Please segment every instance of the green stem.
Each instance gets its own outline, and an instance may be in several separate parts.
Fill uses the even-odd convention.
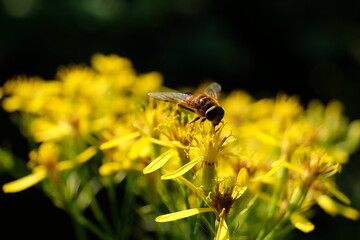
[[[214,237],[215,235],[216,237],[216,232],[213,226],[210,222],[209,219],[208,219],[204,216],[202,216],[202,219],[204,223],[207,227],[207,228],[210,232],[212,235],[212,237],[208,239],[213,239]],[[210,217],[212,218],[214,217]],[[212,220],[214,219],[210,219]],[[213,222],[215,221],[211,221]]]
[[[173,193],[170,191],[171,187],[167,184],[171,184],[171,182],[165,181],[161,181],[160,178],[160,172],[158,172],[157,175],[157,180],[158,178],[157,185],[158,193],[160,196],[162,201],[171,213],[177,211],[175,202],[177,201],[176,196],[175,198],[173,197],[172,199]],[[186,235],[187,231],[183,231],[185,227],[182,227],[187,223],[191,223],[191,219],[187,219],[182,222],[170,223],[172,226],[176,226],[175,231],[177,231],[176,235],[173,231],[173,235],[181,236],[180,239],[186,239],[190,238]]]
[[[202,185],[204,186],[204,190],[207,194],[210,190],[211,191],[214,180],[216,176],[216,171],[215,166],[214,164],[210,165],[204,161],[202,180]]]
[[[86,231],[82,225],[77,221],[73,218],[71,218],[74,229],[76,235],[76,239],[83,240],[87,240],[88,238],[87,233],[86,235]]]
[[[280,170],[280,175],[279,182],[275,190],[270,208],[266,219],[263,227],[260,231],[256,239],[257,240],[261,240],[266,233],[267,236],[267,231],[269,231],[270,224],[273,219],[274,219],[276,211],[278,208],[278,203],[281,197],[282,192],[285,184],[288,178],[288,169],[284,167],[283,166]],[[287,160],[287,156],[284,152],[281,157],[281,159],[283,159]]]
[[[112,240],[112,238],[102,231],[94,224],[91,222],[86,218],[84,216],[78,215],[76,218],[79,222],[101,239],[106,240]]]
[[[280,176],[279,183],[275,192],[269,212],[268,219],[272,219],[275,215],[276,211],[278,208],[278,204],[280,200],[282,192],[288,176],[288,169],[284,167],[280,170]]]
[[[85,217],[83,216],[81,212],[75,211],[77,210],[68,209],[70,214],[71,214],[76,221],[83,226],[93,233],[98,237],[103,240],[112,240],[112,238],[101,230],[93,223]]]
[[[198,214],[195,219],[194,227],[193,227],[192,231],[191,235],[192,233],[192,239],[196,239],[196,238],[198,234],[201,222],[201,218],[203,217],[202,214]],[[204,207],[204,202],[202,202],[200,206],[200,208]],[[210,225],[209,222],[208,224]]]
[[[116,193],[116,187],[112,179],[108,179],[107,191],[110,207],[111,211],[111,215],[112,219],[113,227],[115,230],[118,229],[119,223],[120,223],[119,216],[118,201]]]
[[[284,216],[277,224],[263,239],[263,240],[267,240],[272,239],[272,238],[275,234],[276,233],[285,227],[284,225],[288,222],[292,214],[298,209],[299,209],[304,201],[308,191],[308,188],[307,188],[303,186],[300,186],[294,190],[293,196],[290,200],[290,204],[288,210]]]
[[[134,191],[135,179],[128,176],[126,182],[125,191],[122,205],[121,206],[121,214],[124,218],[122,219],[125,221],[121,221],[121,227],[115,228],[117,229],[116,234],[116,239],[128,239],[133,225],[133,220],[134,218],[132,212],[131,214],[134,198]]]
[[[113,232],[110,226],[110,225],[106,219],[98,203],[98,202],[95,197],[94,197],[92,201],[90,206],[93,213],[95,217],[95,218],[106,232],[110,234]]]

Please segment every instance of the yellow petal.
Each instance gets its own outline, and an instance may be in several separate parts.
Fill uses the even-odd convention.
[[[172,213],[159,216],[154,220],[157,222],[168,222],[177,220],[185,218],[202,213],[207,212],[214,212],[214,209],[210,208],[192,208],[194,209],[190,209],[182,211]]]
[[[123,143],[131,140],[136,138],[140,136],[140,134],[139,132],[135,132],[128,135],[118,138],[111,140],[100,145],[100,149],[104,150],[107,149],[115,147]]]
[[[175,171],[174,172],[165,174],[161,176],[161,180],[166,180],[176,178],[183,175],[184,174],[194,167],[196,164],[203,160],[203,158],[204,157],[200,156],[198,157],[186,164],[181,167]]]
[[[166,164],[167,162],[171,157],[174,152],[174,150],[172,149],[169,150],[159,156],[155,159],[148,165],[143,169],[143,173],[146,174],[153,172],[157,170]]]
[[[172,145],[178,148],[185,149],[189,149],[193,150],[198,148],[196,147],[187,146],[178,141],[173,141],[170,143],[174,144]]]
[[[303,232],[307,233],[313,231],[315,227],[314,224],[309,221],[306,217],[298,213],[295,213],[291,215],[290,220],[295,227]]]
[[[237,185],[236,185],[234,189],[234,190],[231,195],[233,199],[237,199],[241,197],[245,192],[247,190],[247,186],[243,186],[241,187]]]
[[[61,171],[73,168],[78,164],[73,160],[64,160],[66,161],[62,161],[56,164],[56,169],[59,171]]]
[[[305,173],[304,170],[300,168],[295,166],[295,165],[290,163],[287,161],[281,161],[281,163],[280,164],[285,167],[289,169],[290,170],[294,171],[302,175],[306,174]]]
[[[259,130],[255,129],[254,129],[253,133],[257,139],[266,144],[272,145],[273,146],[280,147],[281,145],[280,141],[270,135],[263,132]]]
[[[39,131],[32,130],[34,131],[33,133],[34,137],[37,142],[42,142],[51,141],[62,137],[70,132],[69,128],[68,128],[65,126],[58,127],[58,128],[54,126],[55,127],[50,129],[44,130],[37,130]],[[64,128],[61,128],[62,127]]]
[[[147,158],[150,154],[151,156],[152,146],[147,138],[140,138],[135,142],[133,143],[128,152],[128,158],[130,159]],[[141,170],[142,172],[142,169]]]
[[[343,193],[336,188],[336,186],[327,182],[325,184],[329,192],[332,194],[339,200],[345,204],[349,205],[351,202],[349,198]]]
[[[350,207],[346,206],[340,204],[341,207],[339,208],[341,209],[340,214],[349,219],[355,220],[355,221],[359,219],[360,215],[359,211]]]
[[[3,185],[3,191],[6,193],[12,193],[21,191],[26,189],[36,184],[42,180],[47,176],[47,172],[45,168],[41,167],[36,167],[32,173],[26,176],[11,182],[7,183]]]
[[[276,173],[280,168],[280,166],[274,166],[273,168],[264,175],[253,178],[252,181],[263,181],[265,179],[270,177]]]
[[[236,182],[239,187],[247,186],[249,178],[248,172],[246,168],[241,168],[239,172],[237,177],[237,181]]]
[[[216,236],[216,240],[228,240],[230,239],[229,234],[229,232],[228,227],[226,223],[225,218],[222,217],[220,220],[220,221],[217,232]]]
[[[123,170],[124,168],[123,164],[122,164],[119,162],[107,162],[100,166],[99,171],[100,175],[107,175],[111,174],[120,170]]]
[[[97,151],[97,150],[94,146],[90,147],[85,150],[78,155],[75,159],[75,160],[77,163],[81,163],[85,162],[95,155]]]
[[[323,194],[318,197],[317,198],[318,205],[325,211],[329,214],[333,216],[335,216],[338,212],[337,206],[336,205],[334,201],[328,196]]]
[[[68,160],[62,161],[56,164],[56,169],[59,171],[61,171],[73,168],[79,164],[80,164],[87,161],[88,160],[93,156],[96,154],[97,150],[94,146],[88,148],[82,152],[73,160]]]
[[[149,137],[149,139],[151,142],[161,146],[168,147],[173,147],[173,144],[167,141],[163,141],[155,138]]]
[[[360,215],[359,211],[350,207],[346,206],[343,205],[335,201],[328,196],[326,195],[320,195],[317,199],[319,206],[329,214],[333,216],[339,214],[349,219],[355,220],[359,220]]]
[[[184,145],[180,142],[178,141],[172,141],[171,143],[175,146],[179,148],[185,149],[188,147]]]
[[[195,193],[197,193],[201,195],[203,196],[201,197],[207,197],[203,195],[201,191],[199,191],[197,187],[192,183],[183,177],[181,176],[177,178],[182,181],[185,185]]]

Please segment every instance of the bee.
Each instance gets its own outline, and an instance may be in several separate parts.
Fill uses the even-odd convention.
[[[224,109],[222,108],[217,100],[221,90],[221,85],[215,82],[207,86],[202,94],[198,93],[191,93],[169,92],[162,92],[148,93],[149,96],[159,100],[170,102],[174,103],[185,109],[189,110],[196,113],[198,117],[189,123],[195,122],[201,118],[203,122],[206,119],[212,122],[214,126],[218,125],[224,117]]]

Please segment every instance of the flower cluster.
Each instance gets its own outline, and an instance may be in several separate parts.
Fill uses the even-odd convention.
[[[225,109],[225,117],[216,127],[209,121],[195,121],[197,115],[175,104],[149,98],[147,93],[165,91],[160,73],[137,74],[128,59],[113,55],[105,56],[97,53],[92,59],[92,67],[81,65],[60,68],[54,80],[46,80],[36,77],[18,77],[7,82],[0,90],[3,108],[12,114],[32,146],[28,163],[29,174],[12,182],[3,185],[3,191],[8,193],[21,191],[38,183],[57,206],[65,210],[79,223],[101,239],[139,238],[151,232],[158,236],[185,239],[195,239],[202,237],[221,239],[237,238],[258,239],[280,239],[296,228],[304,232],[311,232],[315,226],[310,220],[312,207],[316,204],[331,215],[339,214],[354,220],[359,219],[359,212],[349,206],[350,200],[337,188],[334,178],[353,152],[357,150],[360,140],[360,121],[349,122],[343,114],[343,105],[336,100],[324,105],[318,101],[313,101],[305,108],[301,106],[298,98],[281,94],[274,98],[256,100],[243,91],[234,90],[220,99],[221,106]],[[99,196],[103,190],[108,192],[108,201],[112,209],[110,214],[103,211]],[[141,227],[129,220],[135,213],[142,221]],[[93,217],[89,219],[86,209],[91,209]],[[196,92],[203,92],[201,86]]]

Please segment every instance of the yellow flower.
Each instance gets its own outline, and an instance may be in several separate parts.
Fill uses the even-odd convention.
[[[225,217],[227,216],[233,204],[237,199],[243,195],[247,188],[248,178],[248,173],[246,169],[242,168],[237,176],[237,180],[236,184],[232,178],[226,178],[222,180],[218,180],[215,190],[215,196],[212,200],[212,204],[216,210],[219,214],[221,213]]]
[[[157,222],[166,222],[173,221],[185,218],[206,212],[214,212],[216,216],[216,222],[217,228],[216,239],[223,240],[230,239],[228,227],[226,221],[227,216],[230,210],[232,205],[243,195],[247,188],[248,178],[248,174],[247,169],[243,168],[239,171],[236,182],[232,177],[224,179],[218,179],[215,191],[215,193],[211,193],[207,196],[202,190],[202,189],[195,186],[190,182],[182,177],[178,178],[188,187],[202,198],[205,203],[210,207],[206,208],[194,208],[177,212],[159,216],[154,220]]]
[[[30,127],[31,134],[33,135],[35,140],[39,142],[46,141],[50,141],[59,140],[65,137],[69,136],[75,139],[80,137],[86,139],[91,130],[90,125],[91,112],[90,111],[90,106],[85,103],[72,106],[69,103],[69,105],[62,101],[58,106],[57,110],[53,112],[54,116],[42,116],[35,119],[31,122]]]
[[[146,174],[153,172],[161,168],[175,155],[179,154],[182,159],[187,156],[187,152],[190,147],[192,133],[191,126],[185,127],[184,122],[179,122],[176,116],[171,115],[172,106],[162,102],[155,102],[151,98],[144,108],[139,109],[134,116],[133,125],[154,150],[156,148],[157,155],[152,156],[153,158],[150,164],[144,168],[143,172]],[[164,148],[169,150],[161,152]]]
[[[199,235],[198,224],[205,224],[215,239],[245,238],[274,239],[292,225],[303,232],[310,232],[316,227],[308,218],[311,214],[311,209],[316,203],[330,215],[341,215],[354,220],[359,219],[359,212],[350,207],[350,199],[338,189],[334,177],[349,159],[350,154],[357,150],[360,144],[360,120],[351,122],[343,115],[344,107],[339,101],[334,100],[325,105],[317,101],[311,101],[307,108],[302,107],[298,97],[280,94],[276,97],[257,100],[242,91],[235,90],[220,100],[226,112],[224,121],[215,127],[208,121],[192,121],[196,116],[174,104],[149,99],[146,93],[166,90],[161,74],[156,71],[138,75],[129,59],[115,55],[95,54],[91,60],[91,66],[75,65],[59,68],[55,79],[46,81],[38,77],[15,77],[0,88],[0,97],[4,110],[17,113],[21,129],[38,148],[30,152],[28,165],[30,174],[3,186],[3,192],[15,192],[23,190],[45,180],[43,186],[48,192],[58,206],[67,207],[72,204],[68,209],[84,223],[76,208],[80,206],[81,211],[91,203],[91,208],[104,229],[108,228],[93,198],[101,187],[113,181],[117,183],[126,178],[126,193],[133,191],[145,206],[140,210],[145,214],[157,214],[166,206],[170,213],[156,217],[156,222],[169,222],[201,214],[198,218],[165,227],[164,231],[172,233],[177,228],[187,234]],[[101,151],[101,162],[83,164],[95,155],[99,147]],[[94,180],[99,184],[93,188],[87,184]],[[131,199],[131,194],[125,194],[125,202]],[[160,174],[151,174],[156,171]]]
[[[104,152],[103,162],[99,169],[99,173],[102,175],[107,175],[118,172],[124,170],[133,170],[142,171],[144,164],[137,160],[141,157],[145,157],[148,155],[149,149],[148,150],[149,142],[145,139],[139,137],[141,136],[139,132],[132,132],[120,138],[116,138],[112,140],[103,143],[100,147]]]
[[[57,82],[53,81],[46,82],[40,78],[36,77],[30,78],[22,77],[18,77],[6,82],[3,87],[3,91],[5,97],[2,104],[4,109],[10,112],[17,111],[23,111],[29,113],[39,114],[43,109],[46,105],[47,101],[51,98],[52,95],[57,94],[61,91],[59,84]]]
[[[155,171],[163,167],[168,161],[172,156],[176,154],[185,165],[184,165],[176,171],[171,173],[168,173],[162,176],[162,179],[169,179],[174,178],[181,175],[185,173],[198,163],[202,159],[196,158],[195,161],[187,162],[185,161],[189,160],[189,151],[191,147],[190,145],[192,141],[193,136],[192,130],[190,124],[186,127],[182,127],[178,125],[180,123],[175,119],[171,119],[166,127],[166,128],[171,127],[172,131],[164,134],[168,139],[168,141],[164,141],[159,139],[149,138],[149,140],[153,143],[161,146],[170,148],[170,149],[158,156],[147,166],[143,169],[144,175]],[[160,126],[161,129],[164,126]]]
[[[191,145],[194,137],[193,125],[186,122],[186,119],[189,119],[189,116],[182,112],[179,112],[178,116],[169,116],[163,123],[159,124],[156,129],[160,134],[160,139],[156,139],[152,138],[150,140],[154,143],[166,147],[172,148],[155,159],[144,169],[144,173],[149,173],[154,171],[162,167],[168,160],[164,161],[164,159],[170,159],[171,155],[178,154],[178,158],[183,166],[172,172],[169,172],[161,176],[162,180],[175,178],[184,174],[196,165],[201,159],[198,157],[191,161],[190,158],[190,150],[195,148]],[[164,140],[161,140],[162,135],[168,139]],[[173,163],[172,166],[176,168],[176,164]]]
[[[235,138],[231,135],[223,136],[223,132],[224,124],[220,125],[216,130],[211,124],[206,123],[202,124],[199,130],[200,132],[199,136],[194,138],[196,142],[196,146],[199,150],[199,153],[202,158],[203,165],[202,172],[202,183],[203,187],[207,190],[211,190],[213,183],[216,178],[216,168],[221,155],[223,154],[225,148],[229,145],[234,142]]]
[[[142,96],[150,92],[153,92],[159,89],[160,88],[163,81],[161,74],[157,72],[150,72],[150,73],[139,75],[137,79],[134,83],[133,89],[134,93]]]
[[[88,161],[91,157],[95,155],[97,151],[95,147],[90,147],[85,150],[78,155],[72,160],[67,160],[59,161],[60,150],[58,145],[52,142],[46,142],[41,144],[38,150],[35,150],[30,153],[30,161],[29,165],[32,169],[32,173],[26,176],[9,183],[3,184],[3,190],[5,193],[18,192],[26,189],[36,184],[46,178],[48,178],[52,181],[57,181],[59,172],[72,168],[84,162]]]
[[[277,96],[276,101],[274,107],[273,117],[278,118],[285,120],[288,119],[292,119],[298,116],[302,113],[303,107],[299,104],[299,100],[296,96],[290,97],[286,95],[282,94],[281,94]]]
[[[172,119],[175,121],[167,121],[171,123],[165,128],[169,131],[165,134],[170,141],[163,141],[156,139],[151,139],[152,142],[166,147],[171,147],[168,151],[164,152],[151,162],[148,166],[144,168],[144,174],[149,173],[157,170],[164,166],[174,154],[178,154],[182,161],[182,166],[177,168],[175,171],[170,171],[162,176],[161,179],[164,180],[173,179],[183,175],[195,167],[199,163],[203,162],[202,171],[202,184],[207,189],[211,189],[211,183],[216,179],[215,168],[218,162],[218,158],[222,153],[223,148],[235,140],[229,136],[223,137],[222,134],[223,124],[215,131],[214,127],[209,123],[200,123],[200,129],[199,133],[193,132],[192,127],[194,126],[188,124],[180,126],[178,120]],[[159,130],[160,129],[164,130],[160,124]],[[194,141],[194,145],[189,145]]]
[[[92,65],[94,69],[100,73],[105,74],[114,74],[124,70],[129,69],[133,66],[130,60],[126,58],[120,57],[114,54],[111,54],[107,56],[103,55],[104,54],[96,53],[98,54],[94,54],[91,60]]]
[[[246,117],[248,116],[251,109],[251,104],[253,100],[248,94],[243,91],[233,91],[225,98],[224,99],[221,104],[223,108],[228,110],[225,115],[224,118],[224,122],[228,122],[226,123],[233,125],[230,127],[234,128],[238,127],[246,121]]]

